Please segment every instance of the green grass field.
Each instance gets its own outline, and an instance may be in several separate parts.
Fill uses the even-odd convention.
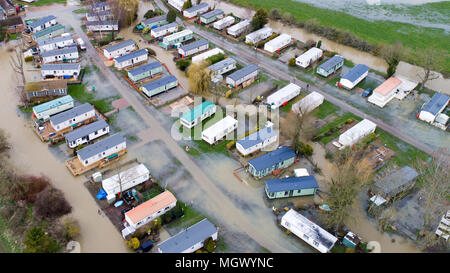
[[[449,53],[450,36],[442,29],[420,27],[410,24],[386,21],[368,21],[358,18],[352,16],[342,12],[319,8],[290,0],[231,0],[232,3],[242,6],[254,8],[264,7],[269,11],[270,9],[277,8],[284,12],[289,12],[299,21],[306,22],[315,18],[321,25],[348,31],[371,44],[392,44],[399,40],[406,46],[414,50],[406,60],[413,63],[417,63],[418,58],[415,53],[430,46],[431,40],[436,48]],[[438,4],[435,10],[439,10],[447,14],[450,9],[450,1]],[[444,71],[450,72],[450,54],[446,57]],[[420,12],[420,10],[412,9],[416,12]]]
[[[31,6],[44,6],[53,4],[57,3],[58,4],[65,4],[67,0],[38,0],[35,2],[31,3],[27,3],[15,0],[13,2],[13,3],[18,4],[26,5]]]
[[[323,119],[328,116],[335,113],[339,110],[339,107],[325,100],[324,100],[321,106],[318,108],[312,111],[312,115],[320,119]]]

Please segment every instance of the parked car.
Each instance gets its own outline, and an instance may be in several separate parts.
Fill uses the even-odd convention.
[[[365,89],[361,95],[364,97],[369,97],[371,94],[372,96],[373,90],[372,88],[368,88],[366,89]]]

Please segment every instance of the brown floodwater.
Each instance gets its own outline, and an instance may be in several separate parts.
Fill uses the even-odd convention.
[[[2,98],[0,101],[0,128],[5,130],[11,143],[13,148],[10,152],[12,164],[16,166],[18,172],[33,175],[38,175],[42,174],[49,177],[56,188],[62,190],[73,209],[71,215],[80,225],[80,230],[81,234],[77,241],[81,244],[81,252],[129,252],[120,234],[106,217],[98,215],[98,206],[82,183],[86,180],[82,177],[73,177],[66,168],[63,161],[58,159],[51,153],[46,144],[42,143],[32,130],[30,122],[19,115],[17,106],[20,102],[15,91],[16,77],[9,64],[9,59],[12,54],[7,52],[3,46],[0,50],[0,82],[2,82]]]

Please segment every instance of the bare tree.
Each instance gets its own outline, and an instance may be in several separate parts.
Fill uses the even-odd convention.
[[[421,81],[420,85],[420,89],[423,89],[428,81],[433,80],[439,78],[439,73],[432,71],[432,67],[442,67],[443,60],[446,60],[446,56],[448,53],[438,50],[431,47],[419,52],[420,65],[423,69],[423,73],[417,73],[417,75]]]
[[[190,88],[193,94],[200,95],[208,95],[211,84],[211,79],[210,74],[207,70],[205,61],[200,64],[191,64],[187,72],[187,75],[189,83]]]
[[[14,72],[18,75],[19,81],[16,87],[18,93],[20,97],[22,102],[25,102],[24,91],[24,86],[26,82],[24,70],[24,59],[22,49],[19,47],[14,49],[14,55],[10,56],[10,65]]]

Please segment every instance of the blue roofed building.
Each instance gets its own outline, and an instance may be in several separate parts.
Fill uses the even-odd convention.
[[[236,67],[236,62],[233,58],[229,58],[231,57],[223,59],[223,60],[209,66],[207,68],[210,72],[212,81],[215,82],[223,79],[223,74],[235,69]]]
[[[183,58],[187,57],[194,54],[208,49],[209,47],[209,41],[205,39],[200,39],[200,40],[184,45],[178,48],[178,52],[181,56]]]
[[[200,105],[198,105],[193,108],[189,111],[183,114],[180,118],[180,123],[184,126],[188,128],[191,128],[202,122],[202,121],[211,116],[216,112],[216,105],[213,103],[209,101],[205,101]]]
[[[64,135],[67,143],[70,148],[75,148],[78,146],[98,138],[109,133],[109,126],[104,119],[100,119],[96,121],[85,126],[79,128]]]
[[[331,58],[320,65],[318,66],[316,72],[320,75],[326,77],[334,73],[340,68],[342,67],[344,63],[344,59],[341,55],[336,55]]]
[[[134,82],[136,82],[142,80],[146,78],[152,77],[157,74],[162,73],[162,65],[158,62],[152,62],[138,67],[134,69],[128,71],[128,77]]]
[[[250,154],[258,151],[278,141],[278,133],[270,127],[266,127],[259,130],[249,135],[244,138],[237,141],[236,144],[236,148],[244,157]]]
[[[77,151],[77,156],[81,163],[85,166],[87,166],[97,162],[106,158],[110,158],[116,156],[120,152],[126,149],[126,139],[119,134],[115,134],[88,146]]]
[[[148,53],[147,49],[142,49],[135,51],[119,57],[114,58],[114,64],[116,68],[121,69],[138,64],[144,62],[148,60]]]
[[[288,167],[296,162],[296,155],[294,151],[290,148],[286,146],[282,146],[275,150],[253,159],[248,161],[248,170],[254,177],[259,178],[266,176],[270,174],[275,171],[283,169]]]
[[[218,230],[209,220],[205,218],[199,222],[183,230],[177,234],[162,242],[158,244],[158,249],[159,253],[192,253],[199,249],[203,247],[204,241],[210,237],[216,242],[218,235]]]
[[[208,11],[209,7],[208,3],[204,2],[203,2],[199,4],[191,7],[183,11],[183,16],[187,18],[188,20],[193,18],[204,13]]]
[[[46,120],[47,119],[51,116],[72,108],[74,107],[74,100],[70,95],[66,95],[66,96],[52,100],[42,104],[33,107],[32,112],[33,110],[33,117],[37,119],[42,119]]]
[[[29,29],[34,33],[57,24],[56,19],[57,18],[53,15],[49,15],[49,16],[44,17],[35,21],[31,21],[27,23]]]
[[[217,20],[217,19],[221,19],[223,17],[224,13],[221,9],[216,9],[206,13],[202,14],[200,17],[200,22],[203,24],[209,24]]]
[[[437,93],[433,95],[430,101],[427,102],[422,108],[418,116],[419,119],[432,124],[437,122],[438,123],[442,123],[445,128],[449,117],[442,113],[447,107],[449,103],[450,97],[444,94]]]
[[[268,198],[270,199],[299,196],[314,195],[319,187],[319,186],[314,176],[303,176],[299,177],[289,177],[278,179],[266,180],[265,191]]]
[[[141,87],[141,91],[145,93],[148,97],[151,97],[161,93],[169,90],[178,86],[178,82],[177,78],[173,75],[170,75],[165,77],[146,84]]]
[[[103,49],[104,56],[108,59],[112,59],[121,56],[130,52],[136,48],[135,42],[132,40],[125,40],[125,41],[109,46]]]
[[[340,82],[339,81],[341,87],[342,86],[350,90],[352,89],[367,76],[370,68],[367,66],[363,64],[359,64],[354,67],[347,73],[343,76],[341,77]]]
[[[226,81],[227,84],[235,88],[241,84],[249,80],[255,79],[258,75],[259,69],[258,65],[250,64],[245,67],[239,70],[238,70],[231,74],[227,76]]]
[[[168,23],[167,18],[166,20],[167,15],[165,13],[164,15],[158,16],[151,18],[145,20],[141,22],[141,26],[142,25],[147,28],[151,28],[150,29],[159,27]]]
[[[61,34],[63,34],[65,30],[64,26],[60,25],[61,24],[56,24],[45,29],[34,33],[32,35],[33,40],[37,42],[43,41],[51,38],[56,37]]]

